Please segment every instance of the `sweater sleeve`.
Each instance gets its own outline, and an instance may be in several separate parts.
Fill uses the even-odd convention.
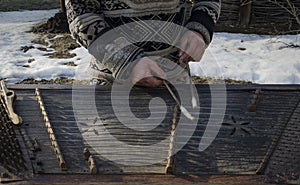
[[[107,32],[111,30],[111,29],[105,21],[103,15],[101,11],[101,5],[100,1],[96,0],[66,0],[65,5],[66,3],[67,16],[71,33],[74,38],[83,46],[89,49],[89,51],[94,51],[89,48],[92,44],[98,38]],[[97,49],[97,53],[90,52],[91,54],[111,71],[114,77],[117,77],[119,72],[129,63],[135,59],[134,55],[135,56],[142,52],[140,48],[139,48],[133,44],[128,45],[126,40],[118,38],[113,38],[111,43],[107,43],[107,45]],[[108,49],[114,46],[120,46],[120,40],[126,42],[122,45],[125,47],[116,47],[113,49]]]
[[[195,31],[201,34],[202,34],[206,44],[209,45],[211,41],[213,36],[214,26],[219,18],[221,9],[221,0],[194,0],[194,5],[192,10],[190,19],[187,22],[186,27],[191,30]]]

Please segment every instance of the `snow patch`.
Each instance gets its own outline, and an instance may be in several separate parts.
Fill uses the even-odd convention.
[[[267,35],[241,34],[219,33],[215,33],[213,40],[203,58],[201,62],[194,62],[190,63],[191,73],[198,76],[207,76],[217,78],[241,80],[251,81],[255,83],[270,84],[300,84],[300,47],[286,47],[291,43],[295,45],[300,45],[300,35],[271,36]],[[91,58],[86,49],[82,47],[78,48],[73,51],[77,56],[71,59],[54,59],[44,56],[45,52],[33,49],[25,53],[20,50],[21,46],[28,46],[41,47],[41,45],[31,43],[31,41],[37,38],[37,35],[28,32],[34,24],[45,21],[59,10],[47,10],[45,11],[29,11],[7,12],[0,12],[0,33],[1,37],[0,44],[0,78],[7,78],[9,83],[15,83],[28,78],[41,79],[51,79],[59,77],[64,77],[75,78],[82,80],[89,78],[86,72]],[[74,62],[77,66],[75,67],[63,65],[68,62]],[[36,60],[31,61],[32,57]]]
[[[208,76],[216,78],[222,78],[224,79],[229,78],[237,80],[242,80],[251,81],[255,83],[270,84],[300,84],[300,75],[299,71],[300,67],[300,47],[287,47],[289,44],[300,45],[300,35],[294,35],[274,36],[266,35],[244,34],[215,33],[213,41],[210,45],[201,62],[199,63],[191,62],[191,74],[199,76]]]

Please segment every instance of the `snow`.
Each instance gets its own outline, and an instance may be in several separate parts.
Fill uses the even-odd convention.
[[[44,52],[37,49],[31,49],[24,53],[21,49],[22,46],[33,46],[36,48],[44,46],[30,42],[40,36],[28,32],[34,24],[45,21],[50,17],[54,15],[59,10],[50,10],[46,11],[29,11],[7,12],[0,12],[0,33],[1,37],[0,44],[0,78],[7,78],[7,83],[14,83],[19,82],[25,79],[32,78],[39,80],[42,79],[53,79],[59,77],[68,77],[72,78],[76,75],[76,70],[80,69],[81,74],[78,74],[78,78],[88,78],[83,72],[90,57],[84,48],[78,48],[73,51],[77,56],[71,59],[52,59],[46,56]],[[74,61],[79,66],[73,67],[64,65],[65,63]],[[33,59],[35,60],[29,63],[29,59]],[[28,65],[31,67],[23,67]]]
[[[230,79],[251,81],[256,83],[267,84],[300,84],[300,47],[285,47],[289,44],[300,45],[300,35],[293,35],[275,36],[265,35],[243,34],[215,33],[214,39],[201,62],[191,64],[192,74],[203,76],[230,78]]]
[[[269,35],[240,34],[220,33],[215,33],[213,41],[210,45],[200,63],[191,62],[191,73],[198,76],[207,76],[215,78],[220,78],[251,81],[255,83],[268,84],[300,84],[300,47],[284,47],[288,44],[300,45],[300,35],[273,36]],[[32,25],[46,20],[55,14],[59,10],[47,10],[45,11],[29,11],[7,12],[0,12],[0,33],[1,37],[0,44],[0,78],[7,78],[8,83],[16,83],[28,78],[41,79],[51,79],[59,77],[63,77],[76,78],[81,80],[88,79],[86,71],[91,57],[84,48],[78,48],[73,51],[77,56],[71,59],[51,59],[45,55],[45,52],[36,49],[32,49],[25,53],[20,50],[21,46],[32,46],[39,47],[40,45],[30,43],[34,39],[39,37],[32,33],[28,33]],[[75,62],[78,66],[77,67],[67,66],[63,64],[71,61]],[[27,60],[35,58],[35,60],[31,62]],[[29,64],[29,68],[23,67]]]

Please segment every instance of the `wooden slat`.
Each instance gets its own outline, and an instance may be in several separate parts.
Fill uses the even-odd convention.
[[[209,119],[211,108],[211,100],[209,88],[205,86],[197,86],[200,102],[200,112],[194,112],[199,118],[195,132],[191,123],[184,123],[184,128],[176,135],[175,144],[187,135],[193,130],[193,136],[175,157],[174,174],[221,174],[225,173],[244,174],[255,174],[257,170],[262,164],[274,137],[279,137],[279,132],[283,124],[288,120],[287,116],[296,105],[300,90],[300,86],[249,85],[237,86],[228,86],[227,95],[227,108],[224,122],[215,140],[211,146],[203,152],[198,151],[199,143]],[[131,100],[135,104],[132,109],[141,117],[147,116],[148,101],[153,96],[161,96],[167,103],[168,107],[166,116],[162,124],[150,132],[138,132],[127,129],[120,123],[112,112],[109,90],[100,88],[96,90],[97,111],[100,117],[96,119],[89,111],[92,107],[86,102],[77,101],[81,118],[77,124],[73,113],[72,100],[72,93],[71,89],[55,88],[42,90],[44,103],[56,137],[69,168],[69,172],[63,172],[51,164],[57,159],[52,151],[51,144],[41,114],[34,114],[39,110],[37,102],[32,97],[34,91],[25,89],[15,90],[18,96],[17,103],[17,111],[25,120],[23,127],[33,139],[36,138],[42,150],[35,153],[37,159],[43,162],[43,173],[73,173],[86,174],[90,173],[88,163],[84,158],[83,151],[92,143],[95,149],[101,149],[104,155],[110,154],[118,160],[130,162],[135,160],[134,156],[125,156],[131,150],[122,146],[116,151],[117,142],[110,141],[103,130],[98,129],[100,124],[119,140],[129,144],[151,144],[162,140],[170,136],[171,130],[172,108],[175,104],[171,97],[159,89],[149,91],[138,89]],[[146,156],[141,153],[135,155],[147,160],[156,155],[162,159],[158,164],[139,167],[121,165],[108,160],[95,151],[91,150],[97,167],[97,173],[103,174],[158,173],[165,173],[165,167],[170,146],[168,140],[154,151],[149,152]],[[255,112],[248,112],[247,107],[257,86],[262,89],[262,97],[258,104]],[[239,122],[250,122],[250,124],[242,127],[240,123],[233,124],[232,116]],[[157,117],[162,108],[158,107],[152,116]],[[90,135],[88,141],[84,141],[82,134]],[[90,95],[82,88],[80,93],[85,96]],[[232,135],[234,127],[239,128]],[[247,133],[240,128],[248,129]],[[78,129],[79,124],[84,130]],[[126,119],[126,113],[122,116]],[[154,124],[150,120],[149,125]],[[287,140],[284,144],[290,144]],[[119,97],[121,100],[125,95]]]
[[[300,149],[300,144],[299,140],[300,130],[300,100],[291,113],[289,119],[281,130],[281,134],[275,142],[275,145],[273,149],[270,153],[270,155],[265,165],[268,174],[275,176],[278,174],[281,174],[281,177],[277,175],[277,178],[289,177],[292,181],[297,179],[292,180],[293,176],[295,179],[298,173],[299,176],[300,166],[299,167],[300,159],[300,155],[299,157]]]
[[[233,128],[228,127],[223,125],[218,136],[212,145],[205,152],[197,152],[197,142],[199,145],[200,139],[191,139],[181,152],[176,155],[176,162],[175,172],[179,174],[221,174],[225,173],[236,174],[255,174],[265,157],[272,142],[272,138],[279,136],[277,127],[279,127],[286,122],[288,118],[288,115],[296,104],[298,102],[290,96],[283,96],[278,92],[264,92],[262,100],[258,105],[257,111],[245,120],[243,118],[241,121],[247,121],[251,122],[248,128],[252,128],[251,135],[241,132],[244,136],[230,134]],[[278,114],[272,111],[279,99],[284,106],[280,106],[276,107],[276,111],[281,112],[286,112],[283,114]],[[241,111],[240,113],[236,112],[231,112],[232,115],[245,115],[246,112]],[[256,116],[261,115],[261,119],[256,119]],[[273,98],[265,98],[270,94]],[[184,152],[190,150],[195,152]],[[235,120],[239,121],[238,118],[237,116]],[[196,135],[202,135],[201,132]],[[224,121],[229,123],[230,120]],[[228,130],[227,134],[224,130]]]

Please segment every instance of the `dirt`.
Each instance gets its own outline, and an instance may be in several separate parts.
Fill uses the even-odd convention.
[[[47,41],[46,43],[46,38],[48,38],[48,35],[40,34],[39,35],[40,37],[35,39],[31,41],[33,44],[37,44],[42,45],[46,47],[47,47],[49,43]],[[35,47],[31,48],[32,49]],[[26,45],[25,47],[27,47]]]
[[[74,84],[72,83],[76,80],[73,79],[62,77],[58,78],[49,80],[44,79],[40,80],[32,79],[33,78],[27,79],[26,79],[16,84]]]
[[[218,84],[226,82],[224,83],[229,84],[253,84],[252,82],[248,81],[237,80],[229,79],[223,79],[225,80],[219,79],[208,77],[203,77],[193,76],[192,79],[193,83],[198,84]]]
[[[67,59],[72,58],[76,56],[76,54],[69,52],[81,46],[71,37],[71,35],[67,33],[58,34],[42,32],[41,33],[37,33],[39,37],[33,40],[32,39],[32,44],[37,44],[42,46],[36,46],[32,45],[22,46],[19,49],[25,53],[29,51],[29,50],[36,49],[44,52],[45,54],[44,55],[54,59],[56,58],[59,59]],[[58,78],[50,80],[46,80],[44,79],[40,80],[30,79],[26,79],[18,83],[25,84],[71,84],[75,81],[72,79],[61,77],[62,78]],[[31,63],[36,60],[34,59],[36,58],[32,57],[28,59],[28,64],[22,66],[25,68],[30,68],[30,63]],[[72,60],[71,62],[67,62],[62,65],[64,65],[72,67],[76,67],[77,65]],[[84,82],[85,85],[88,82]]]
[[[32,41],[32,43],[36,44],[40,44],[46,47],[42,47],[36,48],[42,51],[46,51],[46,52],[45,56],[49,56],[51,58],[55,58],[60,59],[65,58],[65,59],[69,58],[73,58],[77,55],[69,52],[79,47],[81,46],[71,37],[69,30],[67,21],[66,16],[64,13],[58,12],[60,13],[56,13],[53,17],[49,18],[47,22],[44,22],[34,25],[31,31],[31,32],[35,33],[39,35],[39,38]],[[52,49],[56,50],[54,52],[50,52],[51,50]]]
[[[40,37],[32,41],[33,44],[37,44],[42,45],[42,47],[26,46],[21,47],[22,52],[26,52],[31,49],[38,49],[45,52],[45,56],[52,58],[62,59],[63,58],[72,58],[77,55],[69,52],[81,46],[67,33],[59,34],[41,32],[43,33],[37,33]],[[220,81],[220,79],[216,79],[208,77],[197,77],[195,76],[191,78],[195,84],[215,84],[222,83],[231,84],[252,84],[252,82],[227,79]],[[58,78],[50,80],[41,79],[43,80],[27,79],[22,81],[21,84],[72,84],[74,81],[74,79],[64,78]],[[64,64],[64,65],[74,67],[78,66],[72,61]],[[36,59],[30,58],[27,63],[30,63]],[[88,84],[89,82],[83,80],[82,84]],[[22,67],[30,68],[30,64]]]
[[[67,66],[75,67],[78,65],[73,62],[66,62],[68,63],[63,64]]]
[[[67,59],[72,58],[76,56],[76,54],[70,52],[80,46],[72,37],[69,32],[68,25],[69,24],[65,24],[66,19],[64,14],[60,13],[56,13],[54,17],[50,18],[47,22],[37,23],[39,24],[34,25],[31,31],[32,32],[38,35],[38,38],[32,40],[32,44],[36,44],[41,45],[38,47],[33,45],[23,46],[19,49],[25,53],[32,49],[37,49],[44,52],[44,56],[48,56],[49,58],[56,59]],[[39,80],[33,79],[26,79],[18,83],[21,84],[71,84],[75,82],[73,78],[60,77],[58,78],[49,80],[43,79]],[[64,65],[72,67],[78,66],[73,61],[62,64]],[[26,68],[30,68],[30,64],[30,63],[36,59],[30,58],[28,61],[29,64],[22,67]],[[76,83],[89,84],[89,81],[79,81],[81,82],[76,81]]]
[[[80,47],[80,45],[76,43],[76,41],[68,34],[63,34],[62,37],[54,39],[51,39],[50,42],[51,43],[50,48],[54,49],[56,51],[53,53],[46,54],[51,58],[56,58],[60,59],[65,58],[72,58],[76,56],[76,54],[69,52],[71,51],[79,47]]]
[[[19,84],[74,84],[72,83],[81,84],[86,84],[84,85],[90,84],[89,80],[83,80],[79,81],[71,78],[62,77],[58,78],[49,80],[44,79],[40,80],[32,79],[26,79],[18,83]],[[227,84],[252,84],[252,82],[247,81],[231,80],[233,79],[220,80],[207,77],[208,78],[194,77],[196,76],[192,77],[193,83],[198,84],[213,84],[224,83],[224,82]],[[65,65],[73,65],[71,61],[70,63],[65,63]]]
[[[41,45],[45,46],[36,48],[42,51],[45,51],[45,56],[49,56],[49,58],[55,58],[60,59],[64,58],[65,59],[72,58],[76,56],[76,54],[69,52],[79,47],[81,46],[70,36],[70,34],[65,33],[61,34],[45,33],[38,33],[39,37],[39,38],[33,40],[32,43]],[[29,50],[30,49],[34,49],[34,47],[32,46],[22,46],[24,52]],[[54,52],[51,50],[53,48]]]
[[[54,15],[54,16],[50,18],[45,22],[44,22],[34,25],[31,31],[35,33],[70,33],[66,13],[60,12],[59,12]]]
[[[72,185],[83,185],[87,184],[94,185],[139,185],[143,184],[150,185],[184,185],[182,184],[189,185],[271,185],[273,184],[262,183],[258,182],[260,183],[233,183],[235,182],[229,183],[214,183],[196,182],[156,182],[116,182],[101,182],[89,183],[84,182],[80,183],[72,183]],[[38,185],[36,184],[45,185],[71,185],[71,183],[36,183],[32,183],[32,185]],[[26,184],[25,182],[24,184]]]
[[[219,22],[215,27],[215,32],[225,32],[234,33],[253,34],[259,34],[276,35],[295,34],[299,34],[300,32],[299,25],[296,25],[288,28],[287,24],[281,24],[277,23],[277,24],[272,23],[266,24],[268,23],[260,24],[252,24],[248,26],[245,26],[237,24],[231,24],[233,25],[228,24],[225,22]]]
[[[32,43],[42,45],[42,47],[26,46],[22,46],[21,49],[24,53],[31,49],[37,49],[45,52],[45,55],[51,58],[56,58],[60,59],[65,58],[72,58],[77,55],[69,52],[81,46],[67,33],[59,34],[51,33],[42,32],[38,33],[39,38],[33,40]],[[233,84],[252,84],[252,82],[229,79],[227,79],[220,81],[220,79],[216,79],[208,77],[198,77],[194,76],[192,79],[193,83],[198,84],[216,84],[220,83]],[[71,84],[76,81],[74,79],[61,77],[56,79],[48,80],[44,79],[40,80],[30,79],[26,79],[18,83],[25,84]],[[64,64],[64,65],[74,67],[78,66],[72,61]],[[84,84],[89,84],[89,81],[82,81],[78,83]],[[29,64],[36,59],[30,58],[28,61]],[[25,65],[22,67],[30,68],[30,65]]]
[[[69,29],[65,27],[66,23],[66,19],[65,15],[61,13],[58,13],[51,18],[46,22],[40,23],[34,26],[31,31],[38,34],[38,38],[33,40],[32,43],[41,45],[40,47],[28,46],[22,46],[21,49],[24,53],[31,49],[37,49],[46,53],[44,55],[50,58],[65,59],[72,58],[77,55],[69,52],[81,46],[70,36]],[[222,83],[225,81],[226,84],[251,84],[251,82],[228,79],[221,81],[217,79],[206,77],[192,77],[193,82],[196,84],[213,84]],[[50,80],[42,79],[43,80],[27,79],[19,83],[26,84],[70,84],[74,83],[74,79],[61,77],[62,78],[58,78]],[[68,62],[63,65],[74,67],[78,66],[73,62]],[[28,62],[29,64],[36,59],[32,58]],[[87,81],[83,81],[79,83],[88,84],[89,82]],[[25,65],[22,67],[30,68],[30,65]]]

